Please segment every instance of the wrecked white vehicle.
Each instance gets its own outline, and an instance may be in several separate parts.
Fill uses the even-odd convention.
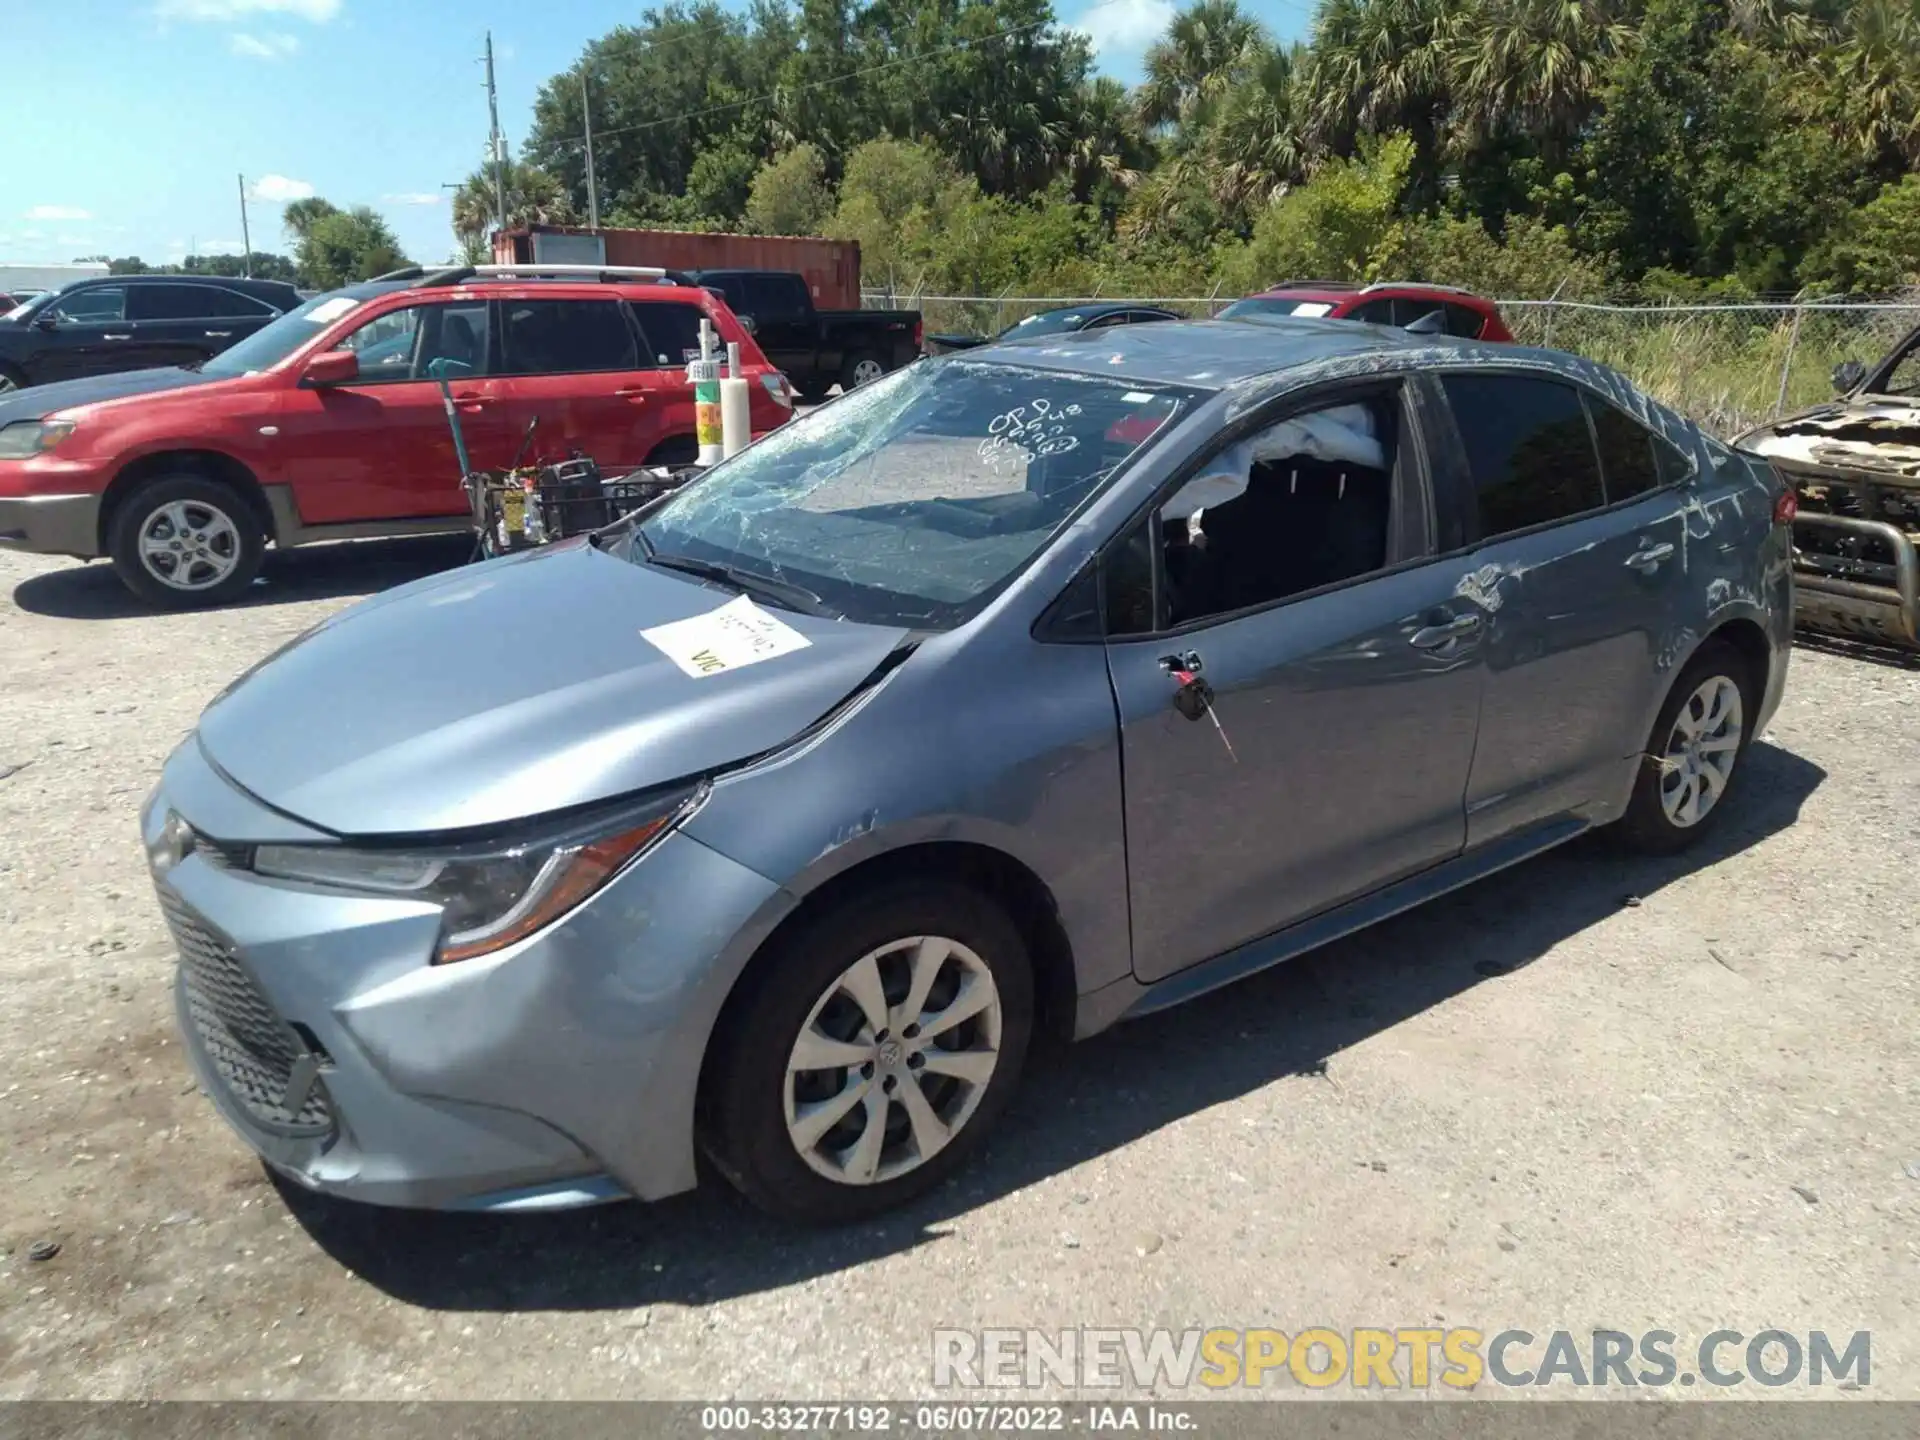
[[[1734,446],[1768,460],[1794,488],[1799,502],[1793,540],[1797,622],[1806,628],[1874,642],[1920,649],[1920,439],[1920,328],[1915,328],[1869,372],[1856,360],[1837,366],[1832,379],[1842,398],[1736,437]]]

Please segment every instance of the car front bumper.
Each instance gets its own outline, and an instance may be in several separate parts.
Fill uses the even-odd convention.
[[[180,1027],[195,1075],[232,1127],[276,1170],[309,1189],[386,1205],[475,1210],[560,1209],[630,1196],[657,1199],[694,1185],[693,1119],[700,1060],[733,972],[720,962],[726,939],[779,894],[775,886],[681,833],[672,835],[564,920],[498,954],[446,965],[430,964],[441,934],[437,907],[267,880],[242,867],[249,844],[274,837],[287,823],[217,775],[190,738],[173,757],[141,821],[150,852],[171,810],[199,831],[194,849],[154,878],[181,959],[176,989]]]
[[[95,494],[52,494],[8,497],[0,496],[0,546],[29,552],[89,559],[99,556],[98,527],[101,497]]]

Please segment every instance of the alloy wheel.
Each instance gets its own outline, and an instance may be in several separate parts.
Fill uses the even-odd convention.
[[[1724,793],[1737,760],[1743,736],[1743,702],[1739,686],[1726,675],[1713,675],[1704,680],[1688,698],[1675,718],[1660,765],[1659,795],[1666,818],[1678,828],[1690,828],[1704,819]]]
[[[234,519],[218,508],[196,500],[172,501],[152,511],[140,529],[138,551],[142,566],[154,579],[172,589],[193,592],[213,589],[234,573],[242,556],[242,540]]]
[[[880,379],[885,372],[879,361],[871,358],[863,358],[855,363],[853,370],[853,377],[856,388]]]
[[[910,936],[873,950],[848,967],[816,1001],[789,1053],[783,1090],[787,1133],[799,1156],[817,1173],[836,1183],[865,1186],[889,1181],[921,1167],[957,1136],[978,1108],[998,1065],[1004,1017],[1001,996],[987,964],[968,946],[940,936]]]

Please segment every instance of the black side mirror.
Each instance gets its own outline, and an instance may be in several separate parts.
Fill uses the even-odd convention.
[[[739,321],[744,331],[750,335],[757,332],[757,323],[753,314],[743,313],[737,313],[736,317]]]
[[[1410,334],[1428,335],[1445,333],[1446,321],[1444,310],[1434,309],[1419,317],[1404,327],[1405,331]]]
[[[59,322],[59,317],[51,312],[44,312],[35,317],[34,324],[39,329],[49,331],[55,329]]]
[[[1864,382],[1866,375],[1864,366],[1859,360],[1846,360],[1835,366],[1831,376],[1833,387],[1837,393],[1848,394],[1856,389]]]

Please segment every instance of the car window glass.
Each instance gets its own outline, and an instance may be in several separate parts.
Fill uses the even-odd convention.
[[[1687,468],[1685,456],[1615,407],[1588,397],[1602,468],[1606,499],[1611,503],[1643,494],[1683,478]]]
[[[1156,626],[1153,597],[1153,558],[1150,527],[1159,524],[1156,516],[1134,525],[1126,536],[1109,548],[1102,561],[1101,574],[1107,634],[1117,636],[1150,633]]]
[[[705,314],[698,307],[681,302],[661,302],[636,303],[631,309],[640,324],[650,359],[646,362],[657,368],[683,369],[689,358],[698,358],[700,343],[700,323]]]
[[[1083,328],[1089,330],[1111,328],[1128,324],[1131,318],[1129,312],[1117,311],[1097,317],[1086,324]]]
[[[747,312],[751,310],[743,277],[731,275],[702,276],[701,287],[721,296],[736,313]]]
[[[1389,548],[1394,469],[1398,448],[1397,406],[1383,395],[1298,412],[1220,451],[1158,511],[1158,523],[1171,625],[1239,611],[1363,576],[1386,566]]]
[[[1448,333],[1462,338],[1478,338],[1482,333],[1486,319],[1481,313],[1466,305],[1449,302],[1445,305]]]
[[[757,314],[790,317],[805,313],[807,297],[804,283],[796,276],[774,274],[748,276],[746,290],[749,303],[748,308]]]
[[[502,301],[502,374],[531,375],[630,370],[638,367],[636,339],[617,299],[600,300]]]
[[[126,317],[126,292],[123,286],[89,288],[59,299],[46,311],[57,320],[75,323],[99,323],[124,321]]]
[[[1477,498],[1481,537],[1487,539],[1574,516],[1603,506],[1606,498],[1580,394],[1570,386],[1549,380],[1495,374],[1445,375],[1443,383],[1465,450]]]
[[[455,377],[484,373],[487,355],[488,307],[484,301],[463,304],[411,306],[375,317],[343,338],[335,348],[353,351],[358,356],[362,381],[430,379],[430,364],[441,357],[458,366]]]
[[[1435,311],[1442,311],[1444,316],[1444,303],[1434,299],[1421,297],[1400,297],[1393,302],[1394,324],[1405,327]]]
[[[1392,301],[1384,298],[1361,304],[1350,310],[1344,318],[1374,324],[1389,325],[1394,323]]]
[[[200,298],[203,305],[202,315],[217,318],[258,318],[279,313],[277,308],[253,297],[219,286],[202,286],[204,293]]]
[[[1916,342],[1894,366],[1883,389],[1885,393],[1905,395],[1920,395],[1920,342]]]
[[[802,586],[853,621],[936,628],[958,624],[1015,574],[1180,411],[1190,394],[1145,384],[952,357],[936,364],[907,366],[781,427],[669,500],[641,529],[657,552],[719,563]]]
[[[211,313],[208,309],[209,286],[164,283],[134,286],[128,301],[128,315],[133,320],[170,320],[206,318]]]

